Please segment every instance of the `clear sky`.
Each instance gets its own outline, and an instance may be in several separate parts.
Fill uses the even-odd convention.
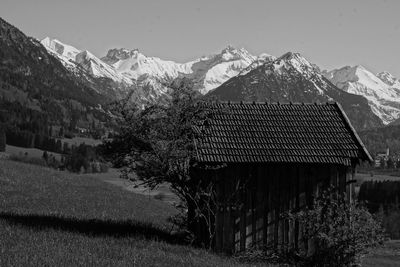
[[[182,62],[194,59],[204,55],[218,52],[229,44],[238,47],[243,47],[256,55],[264,52],[278,56],[288,51],[299,52],[322,68],[330,69],[350,65],[361,64],[375,72],[387,70],[400,79],[400,0],[304,0],[280,1],[254,0],[196,0],[147,0],[143,1],[123,0],[0,0],[0,16],[30,36],[40,39],[49,36],[76,47],[88,50],[100,57],[105,55],[109,48],[122,47],[132,49],[137,48],[146,55]]]

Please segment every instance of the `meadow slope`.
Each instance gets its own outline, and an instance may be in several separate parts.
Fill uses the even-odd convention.
[[[173,226],[168,223],[168,218],[176,212],[175,208],[165,202],[140,194],[129,192],[121,187],[105,182],[100,178],[90,175],[78,175],[13,161],[0,160],[0,266],[248,266],[237,262],[233,259],[213,254],[208,251],[187,246],[179,236],[172,234]],[[370,256],[364,259],[363,266],[399,266],[400,242],[391,242],[378,249]]]
[[[129,192],[87,175],[77,175],[12,161],[0,160],[0,266],[243,266],[232,260],[210,253],[205,250],[193,248],[182,243],[179,237],[169,233],[172,227],[166,219],[177,211],[166,203],[155,199]]]

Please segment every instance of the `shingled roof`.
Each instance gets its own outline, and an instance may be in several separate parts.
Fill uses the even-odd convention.
[[[210,113],[209,118],[193,127],[197,133],[194,141],[197,162],[213,163],[322,163],[350,165],[352,159],[373,160],[358,136],[341,107],[338,103],[312,104],[226,103],[205,103],[199,104]]]

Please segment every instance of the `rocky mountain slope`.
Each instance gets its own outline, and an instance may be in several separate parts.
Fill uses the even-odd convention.
[[[373,112],[382,120],[385,125],[393,122],[400,117],[400,81],[387,72],[382,72],[375,75],[364,67],[359,65],[352,67],[348,66],[330,71],[324,71],[323,73],[326,78],[339,88],[349,93],[363,96],[368,99],[368,102],[371,107]]]
[[[328,101],[336,101],[340,103],[356,129],[361,129],[382,126],[382,121],[372,111],[366,98],[348,93],[338,88],[322,75],[318,67],[312,64],[299,54],[295,53],[286,53],[286,54],[274,60],[266,62],[242,72],[237,76],[231,79],[209,93],[208,96],[219,98],[220,100],[241,101],[293,102],[313,102],[320,103]]]

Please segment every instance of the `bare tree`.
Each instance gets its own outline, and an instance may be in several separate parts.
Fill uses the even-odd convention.
[[[198,105],[200,95],[192,89],[192,83],[184,79],[171,83],[170,88],[170,97],[159,103],[149,105],[143,109],[137,106],[133,106],[123,100],[118,107],[120,131],[113,141],[103,144],[104,153],[109,156],[117,166],[123,167],[123,176],[128,179],[141,182],[145,186],[153,189],[162,184],[168,183],[173,191],[181,199],[184,220],[182,220],[193,235],[193,241],[205,247],[210,247],[214,236],[214,215],[215,207],[214,182],[211,177],[199,179],[191,175],[191,171],[196,165],[194,159],[194,146],[193,139],[196,133],[195,125],[212,116],[211,112]],[[204,234],[195,234],[200,232]]]

